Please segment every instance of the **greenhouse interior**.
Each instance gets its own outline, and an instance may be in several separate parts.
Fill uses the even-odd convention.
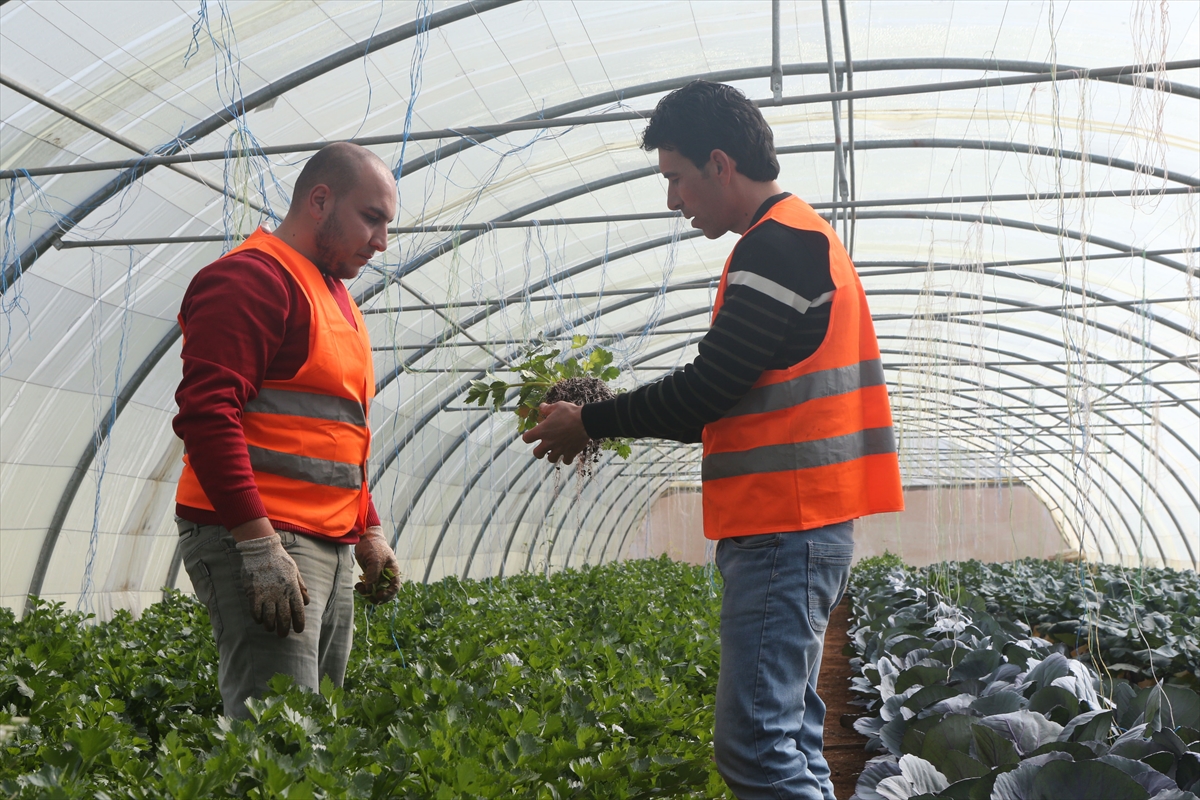
[[[1200,4],[1175,0],[287,0],[4,0],[0,6],[0,198],[4,226],[0,353],[0,788],[9,797],[794,797],[1198,800],[1200,787],[1200,288]],[[853,263],[876,336],[904,505],[854,522],[854,561],[815,635],[825,731],[793,789],[755,790],[735,768],[718,685],[731,578],[710,527],[709,442],[624,438],[571,466],[536,457],[524,434],[540,417],[525,401],[532,376],[594,375],[621,398],[696,361],[725,289],[723,267],[745,229],[710,238],[670,199],[659,156],[643,137],[659,102],[698,80],[735,88],[770,126],[787,208],[810,206]],[[227,657],[213,586],[196,586],[177,495],[195,477],[176,424],[185,361],[181,306],[196,274],[256,233],[281,230],[304,164],[330,143],[350,141],[372,154],[396,188],[384,245],[345,286],[368,341],[365,462],[353,490],[371,501],[383,557],[396,571],[389,603],[356,602],[349,667],[318,686],[276,676],[240,720],[222,705]]]

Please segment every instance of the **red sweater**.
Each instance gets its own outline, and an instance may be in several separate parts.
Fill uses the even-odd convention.
[[[253,249],[220,258],[197,273],[184,295],[180,314],[186,333],[182,354],[183,376],[175,396],[180,410],[173,422],[174,431],[184,442],[189,461],[216,512],[176,504],[177,516],[197,524],[218,524],[230,529],[251,520],[269,516],[257,490],[241,423],[243,406],[258,394],[264,380],[287,380],[294,376],[307,359],[310,324],[310,304],[292,276],[273,257]],[[325,283],[347,320],[357,329],[348,292],[340,280],[325,275]],[[357,527],[338,539],[272,519],[273,527],[347,544],[357,543],[361,531]],[[372,500],[368,507],[367,527],[381,524]]]

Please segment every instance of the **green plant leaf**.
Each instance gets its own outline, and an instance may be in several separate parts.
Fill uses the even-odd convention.
[[[972,755],[989,768],[1017,764],[1020,758],[1013,743],[986,726],[978,724],[972,724],[973,751]]]
[[[1030,800],[1095,800],[1100,797],[1109,800],[1147,800],[1149,794],[1138,783],[1115,767],[1095,761],[1078,763],[1067,761],[1055,761],[1040,768],[1032,782]]]

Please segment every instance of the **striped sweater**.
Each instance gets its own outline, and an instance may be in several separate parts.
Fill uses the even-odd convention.
[[[764,371],[786,369],[815,353],[827,333],[834,286],[830,273],[827,238],[822,233],[790,229],[770,219],[743,236],[736,244],[729,270],[724,303],[713,324],[699,344],[695,361],[655,382],[618,396],[615,400],[586,404],[582,411],[583,425],[593,439],[621,437],[651,437],[699,443],[703,426],[722,418],[752,387]],[[790,195],[785,193],[769,198],[757,211],[751,224],[757,223],[771,206]]]

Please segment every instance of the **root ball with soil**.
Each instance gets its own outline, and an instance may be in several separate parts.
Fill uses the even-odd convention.
[[[542,399],[542,403],[567,402],[582,406],[587,403],[596,402],[612,399],[616,396],[603,380],[589,376],[562,379],[549,388]],[[599,461],[601,449],[606,440],[589,439],[584,449],[579,455],[575,463],[577,475],[581,478],[588,477],[592,471],[592,466]]]

